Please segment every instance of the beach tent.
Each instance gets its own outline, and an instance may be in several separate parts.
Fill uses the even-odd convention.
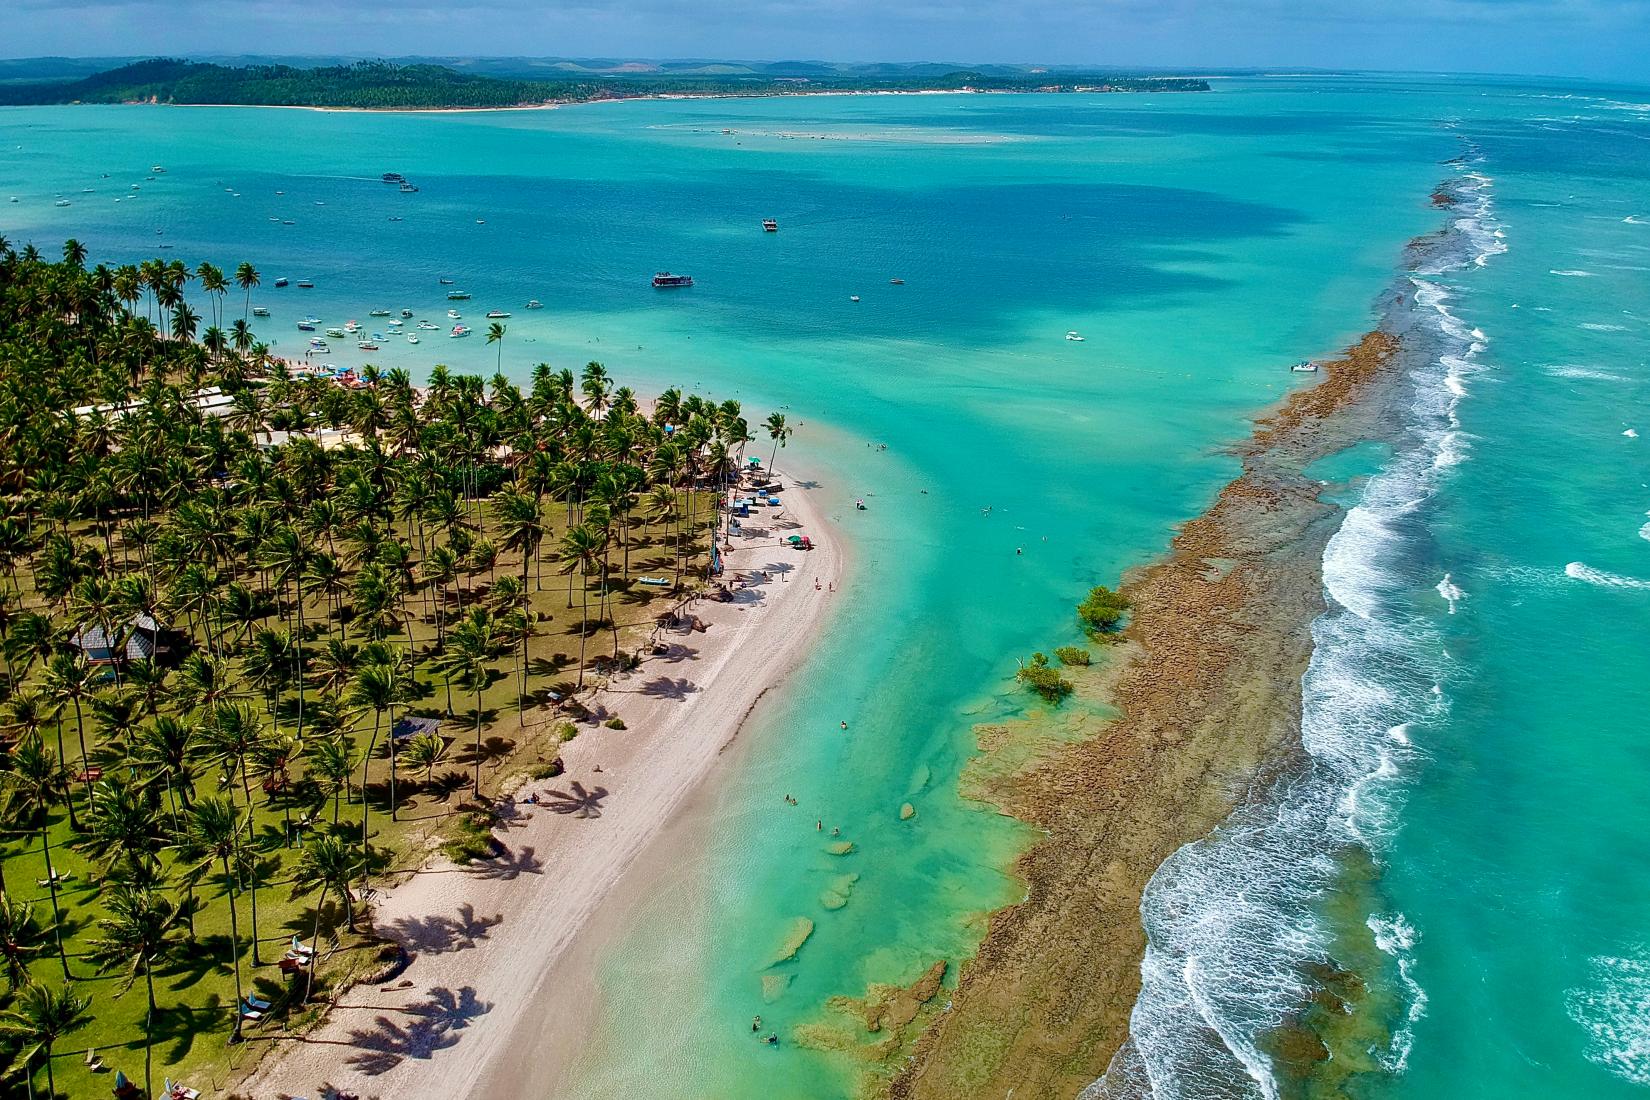
[[[392,725],[390,736],[392,741],[400,741],[424,734],[439,734],[442,722],[438,719],[426,717],[403,716]]]

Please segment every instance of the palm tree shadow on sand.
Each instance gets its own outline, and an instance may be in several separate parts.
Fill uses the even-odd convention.
[[[608,793],[606,787],[585,788],[581,782],[575,780],[570,785],[571,791],[552,789],[541,797],[541,803],[553,812],[580,818],[596,818],[601,816],[601,803]]]
[[[346,1058],[346,1064],[369,1077],[387,1072],[408,1058],[428,1059],[436,1051],[456,1044],[461,1031],[473,1020],[491,1010],[492,1006],[479,1000],[473,987],[466,986],[456,992],[441,986],[431,989],[426,1000],[409,1005],[400,1012],[411,1019],[404,1025],[385,1015],[376,1016],[374,1029],[352,1029],[347,1043],[360,1051]]]

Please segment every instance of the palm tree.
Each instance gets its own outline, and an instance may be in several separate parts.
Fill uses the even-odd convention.
[[[521,582],[525,587],[528,577],[529,565],[536,557],[538,548],[546,533],[540,502],[535,497],[512,486],[505,486],[493,499],[492,503],[505,549],[522,554]]]
[[[489,327],[486,337],[486,344],[492,344],[497,343],[499,346],[497,358],[497,369],[501,370],[502,352],[502,344],[507,331],[506,326],[498,322],[494,322]]]
[[[444,759],[447,749],[447,742],[439,733],[427,732],[411,737],[401,749],[400,756],[405,764],[425,770],[426,776],[426,784],[433,782],[433,769]]]
[[[794,429],[788,426],[785,414],[775,412],[770,414],[763,425],[774,445],[769,466],[770,475],[774,473],[778,449],[785,446],[786,442],[794,433]]]
[[[339,822],[341,800],[350,797],[349,782],[356,762],[349,743],[342,737],[334,736],[309,743],[307,750],[309,761],[309,772],[323,784],[323,788],[334,797],[334,826]]]
[[[359,713],[370,711],[375,715],[372,736],[362,763],[363,816],[362,829],[362,848],[368,847],[370,809],[365,794],[368,767],[385,719],[395,704],[405,697],[406,687],[399,665],[393,661],[366,665],[358,673],[350,691],[348,702]],[[391,812],[393,821],[396,815],[395,778],[395,755],[393,750],[390,754],[391,766]]]
[[[474,608],[466,618],[454,628],[449,640],[449,648],[441,663],[449,679],[462,678],[473,691],[475,707],[475,747],[473,794],[479,798],[479,782],[482,757],[481,734],[483,724],[481,694],[487,683],[487,664],[497,656],[499,642],[493,617],[485,608]]]
[[[239,862],[240,837],[244,825],[250,826],[250,808],[244,822],[238,813],[232,799],[217,795],[209,795],[198,800],[189,808],[182,833],[174,845],[186,856],[195,860],[197,866],[210,867],[214,859],[221,867],[229,905],[232,966],[238,1002],[243,998],[237,911],[237,877],[231,870],[232,861]],[[239,1042],[241,1034],[241,1015],[236,1011],[232,1041]]]
[[[144,1032],[145,1062],[145,1092],[152,1097],[152,1052],[156,1007],[153,977],[154,962],[172,947],[177,934],[180,914],[176,907],[157,890],[143,889],[117,884],[105,900],[110,915],[96,922],[103,935],[91,942],[91,955],[98,963],[100,971],[124,970],[117,997],[131,988],[140,972],[144,976],[148,1001]]]
[[[54,992],[40,984],[25,985],[10,1010],[0,1015],[0,1034],[22,1046],[18,1059],[26,1071],[37,1054],[44,1053],[49,1095],[55,1099],[55,1079],[52,1065],[53,1049],[58,1041],[92,1021],[89,1012],[90,999],[74,994],[72,984],[66,982],[60,991]]]
[[[13,992],[28,982],[27,959],[42,949],[45,936],[30,902],[13,900],[8,894],[0,892],[0,952],[4,957],[9,988]]]
[[[252,289],[260,284],[260,274],[250,262],[243,261],[237,267],[234,278],[235,283],[245,292],[245,301],[243,313],[243,322],[250,315],[250,293]]]
[[[85,737],[84,715],[82,703],[91,693],[91,674],[89,668],[77,655],[60,653],[53,656],[47,665],[45,686],[52,700],[61,708],[71,703],[75,713],[80,752],[81,775],[85,778],[88,801],[90,797],[90,781],[87,769],[88,755]],[[60,724],[59,729],[59,753],[62,754]]]
[[[38,828],[54,919],[53,932],[65,980],[70,976],[62,934],[62,914],[59,899],[59,880],[53,863],[50,838],[51,808],[60,798],[69,803],[64,778],[58,760],[37,736],[23,739],[12,751],[10,771],[0,772],[0,781],[3,785],[6,817],[33,824]]]
[[[582,523],[565,532],[560,545],[560,558],[564,572],[575,573],[582,577],[587,576],[596,566],[605,547],[605,539],[595,527]],[[577,687],[582,689],[584,680],[586,645],[589,634],[588,605],[589,585],[587,580],[582,587],[583,601],[580,632],[581,638]]]
[[[354,899],[348,884],[365,873],[367,866],[366,854],[344,837],[328,833],[314,837],[300,853],[296,870],[297,881],[311,883],[324,894],[328,892],[336,893],[345,912],[347,926],[351,932],[356,930],[353,908]]]

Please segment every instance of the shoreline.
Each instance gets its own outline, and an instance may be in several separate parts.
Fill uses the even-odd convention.
[[[291,104],[161,103],[150,100],[115,103],[91,103],[53,104],[61,106],[114,106],[263,109],[308,111],[326,113],[401,114],[466,114],[541,111],[601,104],[685,100],[712,100],[887,96],[996,95],[1060,94],[1067,95],[1155,94],[1188,91],[1183,89],[1066,89],[1055,91],[1040,89],[985,89],[966,87],[904,90],[843,90],[750,92],[680,92],[606,96],[577,99],[562,99],[494,106],[406,107],[364,107]]]
[[[1013,871],[1027,886],[1025,901],[994,913],[976,956],[965,963],[952,1003],[918,1039],[912,1058],[887,1087],[897,1100],[982,1095],[1076,1096],[1103,1076],[1128,1035],[1146,943],[1139,907],[1147,882],[1174,850],[1201,837],[1304,760],[1299,740],[1301,683],[1312,648],[1311,625],[1324,608],[1321,571],[1324,548],[1345,513],[1319,497],[1325,486],[1302,475],[1308,464],[1369,438],[1398,387],[1402,361],[1398,337],[1376,328],[1334,362],[1324,362],[1318,384],[1298,390],[1256,421],[1251,437],[1235,449],[1243,467],[1206,511],[1180,528],[1164,558],[1127,574],[1123,587],[1135,609],[1120,642],[1079,685],[1083,695],[1115,706],[1120,714],[1097,729],[1080,730],[1084,714],[1043,714],[980,730],[981,754],[965,777],[965,791],[1036,827],[1045,835],[1017,860]]]
[[[767,568],[772,580],[739,590],[729,604],[701,598],[691,609],[709,629],[663,635],[671,650],[602,688],[589,704],[596,715],[622,715],[628,730],[590,724],[562,748],[563,773],[551,779],[529,780],[515,791],[515,811],[497,831],[503,855],[461,869],[437,857],[383,892],[372,918],[375,930],[404,944],[412,960],[393,986],[356,985],[345,992],[310,1033],[286,1040],[237,1086],[242,1092],[308,1094],[324,1082],[365,1094],[469,1096],[525,1095],[568,1068],[581,1045],[576,1023],[591,1016],[545,1011],[549,1000],[579,992],[569,1005],[587,1007],[583,994],[594,987],[594,959],[622,926],[627,897],[647,890],[656,844],[695,799],[714,787],[718,763],[763,702],[804,659],[839,593],[847,552],[825,520],[824,488],[800,489],[795,465],[787,463],[787,515],[795,528],[816,535],[816,550],[802,554],[780,544],[791,528],[775,522],[764,536],[747,536],[727,552],[726,578]],[[519,801],[531,793],[545,799],[535,806]]]

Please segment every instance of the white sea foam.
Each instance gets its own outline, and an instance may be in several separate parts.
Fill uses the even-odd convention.
[[[1650,1085],[1650,965],[1642,948],[1632,957],[1596,956],[1589,961],[1587,983],[1568,992],[1566,999],[1567,1015],[1587,1033],[1586,1052],[1588,1059],[1633,1084]]]
[[[1650,522],[1648,522],[1640,527],[1638,533],[1640,538],[1650,541]],[[1645,514],[1650,518],[1650,511]]]
[[[1328,610],[1312,624],[1313,650],[1302,684],[1301,740],[1309,760],[1303,771],[1280,782],[1271,797],[1237,811],[1210,836],[1178,849],[1153,875],[1140,905],[1148,942],[1128,1040],[1101,1079],[1082,1092],[1083,1100],[1277,1097],[1281,1092],[1264,1045],[1268,1033],[1292,1017],[1309,992],[1302,964],[1329,958],[1335,933],[1321,918],[1313,900],[1337,890],[1342,865],[1336,854],[1351,842],[1380,852],[1397,829],[1405,779],[1425,745],[1425,730],[1448,712],[1448,662],[1435,619],[1412,602],[1413,562],[1426,548],[1420,516],[1449,467],[1468,459],[1468,442],[1457,414],[1489,337],[1458,319],[1442,276],[1478,265],[1507,247],[1493,219],[1490,178],[1467,171],[1452,185],[1464,214],[1453,222],[1454,236],[1415,263],[1409,309],[1436,334],[1436,354],[1411,369],[1412,405],[1403,444],[1346,515],[1324,551],[1323,584]],[[1417,933],[1400,915],[1370,916],[1379,945],[1391,958],[1405,1012],[1386,1050],[1376,1052],[1389,1071],[1402,1072],[1426,999],[1410,951]],[[1438,591],[1453,603],[1463,596],[1447,575]]]
[[[1448,613],[1452,615],[1456,613],[1458,602],[1465,598],[1465,593],[1452,581],[1450,573],[1446,573],[1436,587],[1436,591],[1448,603]]]
[[[1626,326],[1611,323],[1589,322],[1584,322],[1579,327],[1585,330],[1603,332],[1616,332],[1627,331]]]
[[[1568,577],[1598,586],[1629,589],[1650,589],[1650,580],[1644,580],[1593,568],[1578,561],[1572,561],[1565,566],[1564,573]]]
[[[1623,222],[1629,224],[1648,224],[1642,219],[1635,215],[1630,215],[1623,218]]]
[[[1545,372],[1555,377],[1580,380],[1619,382],[1626,382],[1630,380],[1621,375],[1594,368],[1576,365],[1554,365],[1544,368]]]
[[[1562,270],[1558,269],[1551,269],[1549,273],[1556,276],[1583,278],[1588,278],[1595,277],[1595,273],[1587,270],[1575,269]]]
[[[1633,439],[1638,438],[1638,432],[1633,427],[1623,430],[1622,435],[1628,438]]]

